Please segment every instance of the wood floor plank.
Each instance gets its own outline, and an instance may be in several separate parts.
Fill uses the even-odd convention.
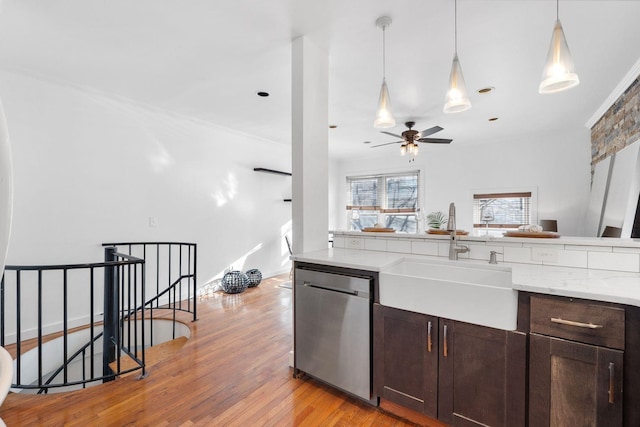
[[[413,426],[417,425],[372,406],[310,378],[294,379],[288,363],[292,342],[292,291],[279,285],[288,280],[288,274],[264,280],[257,288],[251,288],[241,294],[230,295],[219,293],[198,302],[199,321],[192,322],[188,314],[181,312],[180,319],[191,328],[191,338],[168,358],[159,357],[149,367],[146,379],[130,376],[85,390],[42,396],[10,394],[0,409],[0,416],[9,427],[32,426],[276,426]],[[155,314],[161,317],[167,315],[156,309]]]

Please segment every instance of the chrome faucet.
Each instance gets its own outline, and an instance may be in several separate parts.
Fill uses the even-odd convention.
[[[450,233],[449,260],[458,260],[458,253],[466,253],[470,251],[469,247],[465,245],[458,245],[457,242],[456,224],[455,213],[455,204],[452,202],[449,207],[449,214],[448,218],[447,229]]]

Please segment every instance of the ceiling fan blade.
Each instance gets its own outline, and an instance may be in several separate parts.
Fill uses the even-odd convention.
[[[371,146],[370,147],[370,148],[374,148],[388,145],[402,143],[405,141],[394,141],[396,142],[391,142],[377,145]]]
[[[421,137],[425,137],[436,133],[442,130],[443,130],[443,128],[439,126],[435,126],[421,132]]]
[[[400,135],[395,134],[385,131],[381,131],[381,133],[389,135],[397,138],[402,138],[400,139],[404,138]]]
[[[417,140],[420,142],[429,143],[444,144],[448,144],[452,142],[452,139],[432,138],[421,138]]]

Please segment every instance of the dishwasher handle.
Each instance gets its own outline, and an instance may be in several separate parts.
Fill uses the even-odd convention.
[[[359,296],[359,292],[356,290],[340,288],[317,284],[308,281],[304,281],[302,286],[328,291],[341,293],[354,296]]]

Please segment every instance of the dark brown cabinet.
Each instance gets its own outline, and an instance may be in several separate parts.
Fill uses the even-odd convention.
[[[623,384],[623,351],[615,350],[531,333],[530,340],[530,426],[622,426],[623,412],[622,388]]]
[[[401,310],[374,304],[374,391],[380,397],[435,418],[437,417],[438,355],[438,319],[432,316]]]
[[[374,390],[380,397],[409,408],[453,426],[477,426],[512,427],[525,426],[526,334],[489,328],[396,309],[374,304]]]
[[[529,410],[529,423],[530,427],[565,426],[622,426],[624,417],[624,376],[626,312],[623,308],[596,302],[555,297],[532,295],[530,301]],[[628,413],[628,421],[632,420],[632,414]]]
[[[507,331],[455,321],[440,319],[440,331],[438,414],[439,421],[456,426],[474,426],[511,427],[525,426],[526,334],[515,331]]]

